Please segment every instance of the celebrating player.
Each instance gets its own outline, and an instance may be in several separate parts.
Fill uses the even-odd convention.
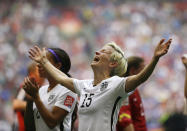
[[[34,111],[34,115],[36,130],[39,131],[58,131],[63,129],[63,131],[70,131],[71,129],[71,117],[76,101],[76,94],[75,94],[66,88],[58,84],[56,80],[49,75],[48,74],[44,69],[43,67],[39,65],[39,70],[40,76],[46,78],[50,84],[48,85],[43,86],[39,89],[38,85],[31,79],[25,77],[23,89],[31,96],[35,103],[33,107]],[[49,48],[46,53],[46,58],[53,66],[61,71],[65,74],[67,75],[71,65],[70,59],[68,55],[65,51],[58,48]],[[59,123],[63,122],[63,124]]]
[[[136,75],[127,77],[120,77],[126,72],[127,66],[127,61],[121,48],[113,42],[107,44],[101,49],[95,53],[95,56],[91,64],[92,69],[94,74],[94,80],[79,80],[72,78],[67,77],[67,75],[60,71],[52,65],[49,61],[46,56],[46,51],[44,47],[41,51],[37,46],[29,50],[30,58],[35,61],[39,63],[42,67],[46,69],[46,70],[54,80],[76,93],[80,96],[80,101],[78,109],[79,119],[79,131],[116,131],[116,124],[121,103],[123,99],[127,98],[130,93],[129,92],[133,91],[138,86],[142,83],[146,81],[152,73],[161,56],[165,55],[168,51],[172,40],[170,38],[166,43],[163,38],[157,46],[154,52],[154,56],[153,56],[151,61],[141,72]]]

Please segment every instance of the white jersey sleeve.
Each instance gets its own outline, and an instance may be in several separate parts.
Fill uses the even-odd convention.
[[[132,92],[128,93],[125,91],[125,86],[127,78],[128,77],[123,78],[125,77],[113,76],[115,77],[111,77],[113,78],[111,79],[113,84],[117,84],[116,85],[112,87],[116,87],[114,89],[114,95],[117,96],[126,97],[128,94],[128,97],[131,93],[132,95]]]
[[[61,94],[57,99],[56,103],[54,105],[59,107],[69,112],[70,112],[74,109],[76,102],[76,96],[73,92],[69,91],[69,92],[63,94],[62,92]]]

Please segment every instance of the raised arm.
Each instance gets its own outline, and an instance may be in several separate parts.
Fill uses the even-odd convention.
[[[51,77],[60,84],[64,86],[70,90],[74,92],[75,92],[75,91],[73,83],[73,79],[68,77],[67,75],[59,70],[50,63],[46,56],[46,49],[44,48],[41,50],[39,47],[35,46],[35,47],[30,49],[29,52],[29,57],[33,60],[38,63],[42,66],[44,67],[44,68]]]
[[[185,70],[185,78],[184,91],[184,95],[187,100],[187,56],[183,56],[182,59],[183,64],[184,64],[186,72]]]
[[[125,88],[126,92],[129,92],[133,90],[138,86],[147,80],[150,76],[155,68],[155,67],[159,60],[161,56],[165,55],[167,53],[171,43],[172,39],[170,39],[166,42],[164,43],[165,40],[163,38],[158,44],[155,50],[154,55],[152,58],[151,62],[139,73],[136,75],[128,77],[126,82],[126,86]]]

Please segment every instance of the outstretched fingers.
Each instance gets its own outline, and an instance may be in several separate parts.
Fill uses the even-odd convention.
[[[24,82],[26,89],[29,89],[30,88],[30,84],[28,82],[28,78],[27,76],[24,80]]]
[[[172,39],[169,39],[166,43],[167,47],[169,48],[170,45],[172,41]]]
[[[36,45],[33,49],[32,47],[28,52],[29,54],[29,56],[32,60],[36,60],[34,58],[40,54],[40,51]]]
[[[159,43],[159,45],[162,45],[165,40],[166,39],[161,39]]]
[[[29,59],[30,58],[36,62],[38,63],[42,62],[42,58],[46,58],[47,60],[46,55],[46,51],[41,50],[38,46],[35,46],[28,51],[29,55]]]
[[[33,85],[29,78],[29,77],[26,78],[27,82],[27,83],[29,87],[33,87]]]
[[[31,49],[27,52],[29,53],[29,56],[32,60],[35,56],[35,51],[34,53],[33,49]]]
[[[37,56],[41,55],[41,50],[38,46],[34,46],[35,52]]]
[[[41,52],[40,48],[38,46],[34,46],[34,48],[39,54]]]
[[[168,52],[170,46],[172,41],[172,39],[170,39],[166,42],[165,47],[166,45],[166,51]]]
[[[31,53],[38,54],[38,52],[35,47],[33,48],[32,48],[29,50],[33,52]]]
[[[25,88],[31,89],[29,88],[34,86],[30,80],[29,81],[29,77],[27,77],[24,79],[24,82]]]

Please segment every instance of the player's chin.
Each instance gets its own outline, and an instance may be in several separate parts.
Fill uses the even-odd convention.
[[[95,67],[99,64],[98,63],[93,61],[91,64],[91,67]]]

